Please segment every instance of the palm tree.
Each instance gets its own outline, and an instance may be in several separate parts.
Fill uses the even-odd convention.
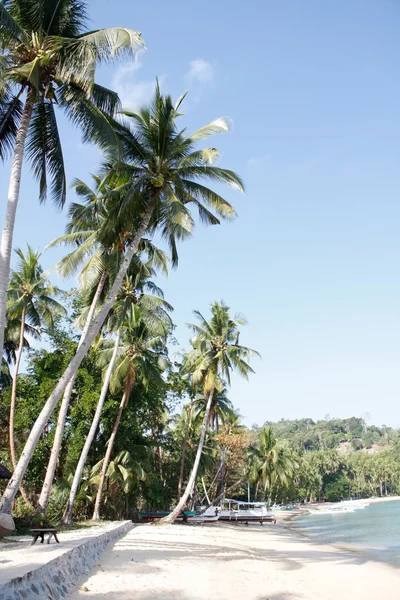
[[[281,486],[286,487],[294,473],[296,464],[290,451],[284,446],[278,443],[274,434],[272,427],[263,427],[259,433],[257,440],[251,452],[250,482],[263,486],[264,492],[268,492],[270,498],[274,487]]]
[[[223,198],[200,182],[205,179],[229,184],[243,191],[243,185],[239,177],[231,171],[210,165],[219,155],[215,148],[196,150],[197,142],[215,133],[229,130],[226,121],[219,119],[202,128],[192,135],[185,137],[185,132],[177,128],[181,100],[174,106],[170,97],[163,97],[157,87],[155,98],[149,107],[136,114],[130,112],[130,119],[135,125],[130,129],[121,130],[120,134],[128,161],[122,164],[115,160],[109,176],[129,180],[120,202],[115,203],[115,219],[110,218],[100,236],[109,239],[114,230],[121,231],[125,222],[124,255],[117,274],[101,308],[93,320],[84,339],[43,408],[32,429],[24,451],[0,502],[0,512],[8,512],[16,492],[35,449],[41,434],[48,420],[70,380],[75,374],[108,315],[131,262],[138,250],[140,242],[147,231],[154,233],[158,231],[167,238],[173,250],[173,260],[177,262],[176,239],[190,235],[195,225],[189,211],[190,204],[197,207],[202,220],[213,225],[220,222],[204,203],[223,218],[232,218],[236,215],[233,207]]]
[[[117,59],[124,54],[131,56],[144,46],[139,33],[125,28],[113,28],[86,32],[84,28],[87,21],[86,4],[83,0],[1,0],[0,8],[0,159],[13,155],[5,221],[0,246],[0,348],[3,344],[6,310],[6,295],[9,276],[13,233],[20,188],[21,175],[25,149],[39,184],[41,201],[45,200],[47,193],[47,179],[50,178],[51,194],[56,205],[63,206],[66,198],[66,181],[62,149],[54,107],[60,107],[70,120],[82,130],[84,141],[96,142],[103,147],[118,144],[110,117],[120,108],[118,94],[94,83],[96,64]]]
[[[52,327],[56,318],[66,312],[64,308],[54,297],[60,295],[61,291],[49,282],[39,262],[40,253],[34,250],[28,245],[26,255],[19,249],[15,250],[19,260],[16,269],[11,272],[8,293],[8,309],[11,318],[18,316],[20,320],[20,330],[18,348],[16,355],[15,366],[12,382],[9,425],[9,435],[11,458],[14,469],[16,464],[16,455],[14,433],[14,421],[18,373],[24,345],[24,341],[27,322],[33,329],[29,330],[40,332],[43,326]]]
[[[246,379],[253,370],[247,362],[253,356],[259,356],[257,352],[243,346],[239,345],[239,331],[238,326],[246,323],[245,319],[238,314],[232,319],[229,313],[229,307],[222,301],[213,303],[211,307],[211,320],[207,321],[199,311],[194,311],[200,322],[200,325],[194,324],[189,325],[195,334],[191,341],[193,349],[186,357],[186,369],[192,373],[192,381],[194,386],[201,385],[204,395],[207,399],[198,447],[192,471],[184,493],[173,511],[163,521],[169,523],[173,522],[185,506],[194,486],[201,458],[207,430],[214,393],[223,391],[223,380],[230,386],[230,374],[233,369]]]
[[[159,310],[158,319],[151,313],[147,319],[146,311],[133,304],[128,311],[122,330],[123,334],[121,346],[117,355],[116,366],[111,381],[111,389],[123,388],[123,393],[105,455],[100,476],[93,516],[93,520],[99,520],[102,497],[106,474],[112,454],[113,447],[123,411],[127,405],[132,391],[137,381],[140,380],[144,386],[148,386],[150,379],[155,384],[162,385],[161,371],[162,365],[159,351],[165,342],[171,326],[170,319],[163,309]],[[109,349],[103,350],[102,359],[106,365],[109,361]]]

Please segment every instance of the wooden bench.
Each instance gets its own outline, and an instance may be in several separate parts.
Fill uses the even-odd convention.
[[[31,545],[34,545],[39,537],[41,538],[41,543],[44,543],[44,536],[48,533],[47,544],[49,544],[52,537],[54,537],[55,541],[58,543],[60,543],[58,539],[57,534],[58,530],[56,529],[42,528],[44,529],[32,529],[30,530],[33,537],[33,541],[32,541]]]

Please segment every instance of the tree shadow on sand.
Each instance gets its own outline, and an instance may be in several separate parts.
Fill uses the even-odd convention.
[[[190,541],[185,537],[180,540],[172,540],[161,536],[141,537],[139,528],[137,538],[133,532],[117,542],[112,550],[102,557],[101,571],[106,571],[110,581],[117,577],[150,578],[154,576],[161,585],[164,577],[170,569],[169,562],[176,566],[177,589],[156,589],[150,592],[145,590],[135,590],[132,596],[137,600],[191,600],[198,597],[195,590],[194,596],[188,596],[185,590],[180,590],[179,577],[189,577],[194,561],[208,570],[208,564],[214,570],[237,568],[235,563],[242,562],[239,566],[250,578],[252,572],[262,572],[262,563],[275,564],[277,569],[289,571],[301,570],[308,564],[360,565],[371,561],[371,556],[363,552],[335,548],[330,546],[317,546],[307,538],[297,536],[289,530],[279,528],[279,540],[287,537],[288,545],[282,544],[278,550],[272,548],[275,536],[261,536],[262,530],[253,537],[254,545],[239,535],[236,526],[231,526],[226,532],[225,540],[215,540],[209,544]],[[81,597],[101,597],[107,600],[118,598],[131,598],[129,589],[110,591],[110,587],[99,592],[91,592],[88,582],[89,591]],[[293,600],[303,597],[283,590],[272,594],[248,596],[249,600]],[[250,566],[255,562],[261,564],[261,568],[254,566]],[[290,546],[296,536],[296,547]],[[93,570],[90,576],[95,576],[98,570]]]
[[[193,600],[193,596],[189,596],[180,592],[173,590],[172,591],[146,592],[134,592],[134,600]],[[304,597],[290,592],[283,591],[277,593],[264,595],[253,598],[249,595],[249,600],[296,600]],[[116,598],[129,598],[130,589],[123,590],[125,591],[118,590],[118,592],[112,592],[105,594],[101,592],[97,593],[85,592],[81,595],[87,598],[95,598],[99,596],[108,600],[116,600]],[[211,596],[209,600],[213,600]]]

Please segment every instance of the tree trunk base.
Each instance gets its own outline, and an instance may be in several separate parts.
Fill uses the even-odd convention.
[[[10,535],[15,529],[15,524],[13,519],[11,515],[9,514],[4,513],[0,514],[0,538],[6,536]]]

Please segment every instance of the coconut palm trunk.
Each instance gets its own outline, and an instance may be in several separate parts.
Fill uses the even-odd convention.
[[[9,424],[9,439],[11,460],[14,470],[17,462],[16,456],[15,441],[14,431],[15,411],[16,400],[17,382],[19,368],[23,350],[24,339],[25,319],[26,313],[24,308],[22,311],[20,329],[19,344],[16,356],[15,367],[12,382],[10,405]]]
[[[20,333],[18,350],[16,356],[15,368],[12,380],[12,384],[10,404],[9,427],[9,437],[11,461],[14,469],[17,461],[16,457],[15,440],[14,430],[15,412],[16,401],[17,381],[20,363],[22,356],[24,341],[25,320],[26,314],[24,308],[21,315]],[[26,504],[32,506],[24,487],[20,485],[19,489]]]
[[[118,331],[115,342],[113,354],[106,373],[96,411],[87,437],[78,462],[71,487],[68,503],[64,513],[62,521],[66,524],[70,524],[72,521],[72,512],[76,497],[78,491],[87,457],[96,433],[110,382],[117,356],[120,339],[120,332]]]
[[[96,498],[92,521],[100,520],[100,511],[103,492],[107,470],[110,462],[113,448],[123,411],[128,403],[130,394],[134,385],[135,379],[135,374],[128,378],[120,404],[111,435],[109,440],[100,475],[99,485]]]
[[[201,478],[201,479],[204,492],[206,498],[209,505],[211,504],[210,499],[208,495],[207,489],[205,484],[204,477]]]
[[[184,493],[174,510],[166,517],[161,520],[164,523],[173,523],[185,507],[189,497],[192,492],[194,486],[203,449],[207,430],[214,392],[213,388],[209,394],[209,395],[203,420],[200,438],[194,463],[191,474]]]
[[[193,407],[191,402],[188,411],[184,437],[182,448],[182,452],[180,464],[180,471],[178,485],[178,497],[180,498],[182,490],[183,477],[184,473],[184,469],[186,453],[188,442],[190,423]]]
[[[3,348],[4,338],[4,332],[6,324],[6,313],[7,291],[10,274],[10,266],[13,238],[17,207],[19,198],[22,169],[26,140],[31,120],[34,104],[33,92],[31,89],[27,95],[21,120],[15,141],[14,153],[12,163],[6,212],[0,245],[0,348]]]
[[[113,304],[131,262],[138,250],[139,244],[150,222],[156,202],[156,197],[148,204],[141,224],[136,233],[122,262],[118,273],[101,309],[93,320],[84,339],[59,380],[57,385],[45,404],[32,429],[17,465],[0,502],[0,512],[10,512],[12,503],[42,433],[48,421],[68,383],[75,375],[82,361],[87,354],[92,343],[99,332]]]
[[[47,468],[46,475],[38,502],[37,513],[45,513],[47,509],[56,468],[61,448],[66,419],[69,407],[70,399],[77,373],[76,372],[66,387],[64,393],[59,412],[54,440]],[[103,272],[98,284],[96,291],[91,304],[78,346],[79,347],[86,336],[91,323],[95,314],[96,309],[107,277],[107,273]]]

